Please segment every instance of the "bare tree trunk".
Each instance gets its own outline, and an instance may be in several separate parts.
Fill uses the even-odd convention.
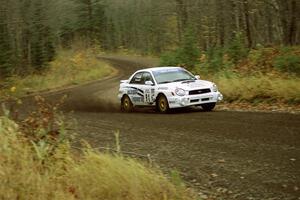
[[[249,11],[249,4],[248,0],[244,0],[243,3],[244,8],[244,12],[246,27],[245,25],[246,31],[245,29],[246,33],[248,42],[248,47],[251,48],[252,46],[252,39],[250,26]]]
[[[273,34],[273,27],[272,29],[273,23],[272,14],[270,10],[272,8],[268,5],[265,5],[264,12],[266,14],[267,30],[267,38],[266,40],[268,45],[272,44],[274,36],[273,38],[273,36],[274,32]]]
[[[297,28],[297,4],[296,0],[292,0],[291,4],[291,8],[290,23],[289,34],[288,38],[288,42],[291,46],[292,45],[296,44]]]
[[[176,2],[176,8],[178,24],[179,25],[178,28],[179,41],[183,40],[182,39],[182,36],[187,24],[188,16],[187,5],[185,1],[186,0],[175,0]]]
[[[287,0],[289,1],[284,0],[280,0],[278,1],[280,16],[282,29],[283,31],[283,43],[286,45],[294,45],[296,40],[297,28],[297,0]]]
[[[236,31],[239,32],[240,32],[240,13],[239,6],[240,8],[239,4],[239,0],[235,0],[234,3],[234,9],[235,17]]]
[[[93,21],[92,23],[93,18],[92,13],[93,8],[92,7],[92,2],[91,0],[87,0],[87,4],[88,18],[89,22],[86,38],[88,41],[88,47],[92,45],[93,29],[92,31],[93,27],[92,27],[93,25]]]
[[[222,47],[224,47],[225,41],[225,22],[224,17],[225,19],[224,12],[224,5],[223,1],[218,2],[218,0],[215,0],[215,4],[217,5],[216,8],[217,20],[219,35],[219,42]]]

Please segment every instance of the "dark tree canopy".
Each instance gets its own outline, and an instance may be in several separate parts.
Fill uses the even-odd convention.
[[[154,54],[158,55],[165,51],[180,48],[188,51],[187,44],[191,44],[191,38],[193,38],[191,49],[206,50],[217,47],[229,47],[239,34],[245,47],[254,48],[258,45],[266,46],[275,45],[300,45],[300,33],[299,29],[300,23],[300,1],[296,0],[166,0],[39,0],[0,0],[0,77],[15,72],[21,73],[31,70],[39,71],[45,68],[48,62],[52,60],[58,47],[69,47],[79,41],[88,46],[98,45],[104,50],[113,51],[119,49],[129,49],[145,54]],[[189,28],[193,28],[193,37],[187,37],[187,33]]]

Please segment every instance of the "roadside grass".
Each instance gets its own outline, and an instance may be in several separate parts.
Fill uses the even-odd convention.
[[[224,100],[227,103],[248,103],[254,105],[259,103],[283,105],[300,105],[300,78],[299,74],[300,64],[300,49],[299,45],[294,47],[262,47],[250,50],[247,56],[241,59],[235,64],[230,56],[226,51],[219,49],[215,50],[214,54],[203,54],[200,59],[200,63],[192,69],[194,73],[199,74],[205,79],[214,81],[218,85],[219,89],[225,97]]]
[[[65,124],[60,113],[57,113],[57,107],[46,103],[41,97],[37,97],[37,102],[40,107],[23,120],[13,120],[8,117],[7,110],[5,116],[0,116],[0,199],[29,199],[34,200],[40,199],[51,200],[58,199],[71,200],[80,199],[84,200],[88,199],[125,200],[189,200],[196,199],[190,190],[185,187],[183,182],[173,181],[172,176],[168,177],[164,175],[158,169],[131,158],[125,157],[120,153],[112,154],[100,152],[91,148],[87,143],[83,143],[82,147],[79,152],[71,147],[70,133],[66,131],[67,124]]]
[[[92,49],[80,50],[61,50],[59,51],[55,60],[49,63],[47,70],[41,74],[33,74],[23,77],[19,76],[15,76],[8,78],[5,82],[5,88],[0,93],[8,93],[12,94],[9,90],[12,90],[14,96],[21,96],[27,94],[48,90],[54,89],[67,86],[85,83],[86,82],[103,78],[111,74],[114,70],[109,64],[99,60],[96,56],[97,55]]]
[[[220,72],[216,75],[209,77],[218,85],[219,89],[224,96],[224,100],[227,102],[237,102],[260,103],[262,102],[269,103],[300,104],[300,77],[292,77],[280,77],[272,75],[265,75],[261,74],[248,76],[245,76],[230,72]]]

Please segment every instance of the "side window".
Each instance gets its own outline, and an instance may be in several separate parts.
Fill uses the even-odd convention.
[[[130,84],[144,84],[142,82],[142,78],[143,72],[138,72],[140,73],[135,74],[132,79],[131,78]]]
[[[150,73],[148,72],[144,72],[142,78],[142,84],[145,84],[146,81],[152,81],[154,84],[154,82]]]

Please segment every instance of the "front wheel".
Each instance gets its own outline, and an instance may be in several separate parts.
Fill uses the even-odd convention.
[[[133,110],[133,105],[129,97],[127,95],[123,97],[121,101],[121,111],[126,112],[132,112]]]
[[[169,106],[167,98],[163,95],[160,95],[157,100],[156,105],[157,110],[162,113],[167,113],[169,110]]]
[[[206,104],[202,104],[201,107],[202,107],[204,111],[212,111],[214,108],[216,104],[217,103],[208,103]]]

